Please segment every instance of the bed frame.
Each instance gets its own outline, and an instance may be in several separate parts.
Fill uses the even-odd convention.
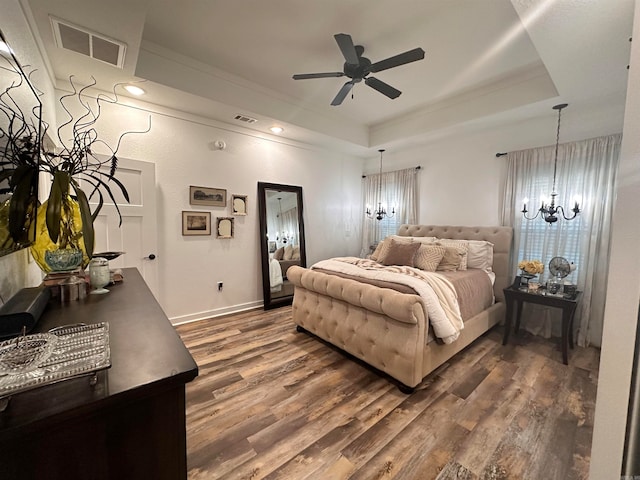
[[[312,270],[294,266],[289,269],[288,277],[295,287],[293,303],[293,319],[299,331],[308,331],[394,378],[403,392],[411,392],[430,373],[495,325],[505,319],[505,309],[503,289],[510,284],[509,260],[513,233],[511,227],[482,227],[402,225],[397,235],[406,236],[432,236],[443,238],[491,241],[494,245],[493,270],[495,274],[494,293],[497,302],[480,313],[467,320],[458,340],[450,344],[435,342],[427,343],[427,318],[418,295],[403,293]]]

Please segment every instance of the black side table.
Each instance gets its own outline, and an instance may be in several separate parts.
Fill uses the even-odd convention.
[[[561,296],[547,295],[543,295],[544,290],[533,293],[526,290],[521,290],[516,286],[513,285],[504,289],[505,299],[507,309],[503,341],[503,345],[507,344],[512,326],[513,316],[513,308],[515,303],[516,309],[516,319],[515,332],[519,332],[522,309],[522,305],[524,302],[541,304],[546,306],[560,308],[562,309],[562,345],[563,363],[568,366],[568,345],[572,349],[574,348],[573,331],[573,321],[575,312],[581,292],[576,292],[576,295],[570,299]]]

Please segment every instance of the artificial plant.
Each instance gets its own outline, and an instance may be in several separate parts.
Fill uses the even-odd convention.
[[[150,125],[145,131],[130,131],[122,133],[113,147],[99,137],[96,127],[104,103],[117,103],[116,84],[113,89],[113,98],[104,94],[98,94],[95,98],[88,96],[87,91],[96,85],[96,80],[92,77],[92,83],[78,89],[72,75],[69,80],[73,92],[60,97],[59,102],[69,118],[57,128],[58,148],[42,148],[37,157],[37,172],[45,172],[51,175],[52,181],[46,207],[46,224],[49,238],[61,248],[78,248],[78,237],[68,220],[73,218],[69,199],[76,201],[79,207],[82,226],[81,233],[87,256],[91,258],[93,251],[95,234],[93,224],[104,204],[104,193],[113,202],[121,222],[121,214],[112,190],[114,184],[129,203],[129,196],[126,188],[115,176],[118,164],[117,154],[122,140],[126,135],[137,133],[147,133],[150,129]],[[26,183],[30,181],[29,176],[19,176],[11,181],[15,192],[21,189],[27,189]],[[103,161],[94,154],[94,148],[98,144],[110,152]],[[97,206],[92,213],[90,209],[89,200],[97,195]],[[75,116],[70,109],[72,100],[81,112]],[[91,190],[88,196],[81,186],[81,182],[87,184]],[[48,127],[44,121],[40,141],[46,134]]]

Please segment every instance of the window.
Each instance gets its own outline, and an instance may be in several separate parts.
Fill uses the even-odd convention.
[[[508,167],[503,208],[503,224],[514,227],[514,250],[512,260],[514,274],[519,260],[540,260],[546,267],[540,278],[544,282],[549,278],[548,263],[555,256],[560,256],[575,264],[577,269],[564,279],[576,285],[583,292],[576,316],[576,322],[579,326],[577,339],[579,346],[600,345],[606,293],[610,240],[610,226],[613,208],[616,176],[621,140],[621,135],[612,135],[559,145],[556,179],[557,204],[567,208],[567,216],[573,215],[574,196],[580,197],[581,213],[573,220],[560,219],[554,224],[549,224],[541,219],[525,220],[521,212],[524,198],[533,199],[528,205],[529,216],[535,215],[540,205],[541,193],[549,195],[553,189],[555,147],[545,147],[508,153]]]
[[[401,170],[379,174],[367,175],[364,180],[363,190],[364,194],[363,198],[365,209],[369,208],[373,214],[378,208],[379,202],[390,216],[392,210],[396,210],[392,217],[385,216],[381,221],[363,214],[363,240],[362,255],[370,254],[370,247],[391,234],[396,234],[400,225],[407,223],[415,223],[417,219],[417,172],[415,168]]]
[[[588,222],[583,215],[579,214],[574,220],[567,221],[559,214],[559,220],[553,224],[549,224],[539,216],[532,220],[527,220],[520,214],[521,218],[517,225],[516,238],[521,238],[514,259],[516,265],[520,260],[540,260],[545,266],[545,271],[541,278],[549,278],[548,264],[553,257],[559,256],[565,258],[576,266],[584,264],[585,250],[584,245],[580,240],[589,236]],[[572,216],[573,203],[570,199],[576,196],[572,192],[583,192],[583,183],[581,178],[572,177],[565,179],[562,187],[563,191],[556,198],[556,203],[563,207],[568,217]],[[550,192],[553,187],[546,173],[541,173],[530,181],[531,192]],[[544,194],[537,194],[538,201],[530,201],[527,207],[528,211],[527,216],[532,217],[538,213]],[[575,269],[565,280],[574,284],[578,283],[577,272]],[[580,206],[584,210],[585,204]]]

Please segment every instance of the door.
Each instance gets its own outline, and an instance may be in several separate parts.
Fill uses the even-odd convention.
[[[116,208],[108,195],[104,195],[104,205],[94,223],[95,233],[95,245],[94,252],[120,251],[125,253],[109,263],[111,268],[137,267],[156,298],[158,298],[157,243],[155,188],[155,163],[119,158],[116,178],[124,184],[131,199],[128,204],[116,184],[111,187],[122,217],[121,226]],[[94,197],[90,202],[93,211],[98,201]],[[89,193],[91,189],[87,188],[85,192]]]

